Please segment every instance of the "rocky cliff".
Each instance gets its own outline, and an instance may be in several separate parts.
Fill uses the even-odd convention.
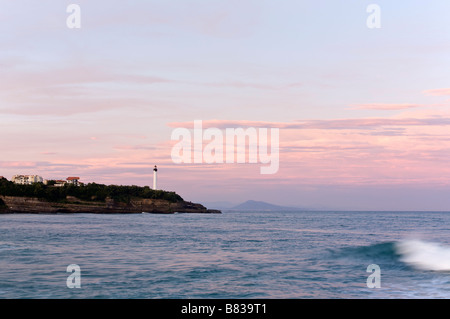
[[[84,213],[107,214],[116,214],[149,213],[162,214],[185,213],[221,213],[220,211],[207,209],[203,205],[184,201],[174,202],[176,203],[161,199],[139,199],[131,200],[130,203],[121,203],[108,198],[104,201],[83,201],[69,195],[64,202],[49,202],[37,198],[25,197],[0,196],[1,201],[5,204],[0,209],[0,213],[41,213],[45,214],[60,213]]]

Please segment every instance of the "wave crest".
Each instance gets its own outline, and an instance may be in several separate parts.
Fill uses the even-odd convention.
[[[419,240],[405,240],[396,243],[395,245],[396,251],[400,256],[401,261],[421,270],[444,271],[450,271],[450,247],[446,247],[434,242],[427,242]]]

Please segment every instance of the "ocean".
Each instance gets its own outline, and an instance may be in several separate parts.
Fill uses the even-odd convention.
[[[203,298],[226,299],[294,299],[313,298],[328,299],[393,298],[397,299],[426,298],[450,298],[450,212],[228,212],[219,215],[185,214],[163,215],[144,214],[122,215],[98,215],[90,214],[68,215],[0,215],[0,299],[90,298],[139,299],[168,299]],[[69,265],[79,266],[79,272],[73,273]],[[377,265],[379,272],[368,269],[368,265]],[[68,288],[78,282],[79,288]]]

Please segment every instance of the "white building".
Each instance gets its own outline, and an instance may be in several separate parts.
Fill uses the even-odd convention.
[[[69,177],[65,180],[44,180],[44,184],[47,185],[51,185],[55,187],[63,187],[66,185],[83,186],[84,184],[79,181],[81,179],[78,177]]]
[[[55,180],[54,182],[56,183],[52,186],[57,187],[64,187],[66,185],[66,181],[64,180]]]
[[[79,186],[79,183],[80,177],[69,177],[65,180],[67,181],[66,183],[71,185],[78,186]]]
[[[12,182],[16,183],[14,184],[29,185],[36,183],[43,182],[43,178],[41,176],[35,175],[14,175],[12,179]]]

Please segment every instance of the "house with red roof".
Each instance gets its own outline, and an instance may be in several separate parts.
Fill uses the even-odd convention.
[[[65,180],[67,181],[66,183],[70,185],[79,186],[79,183],[80,177],[69,177]]]

